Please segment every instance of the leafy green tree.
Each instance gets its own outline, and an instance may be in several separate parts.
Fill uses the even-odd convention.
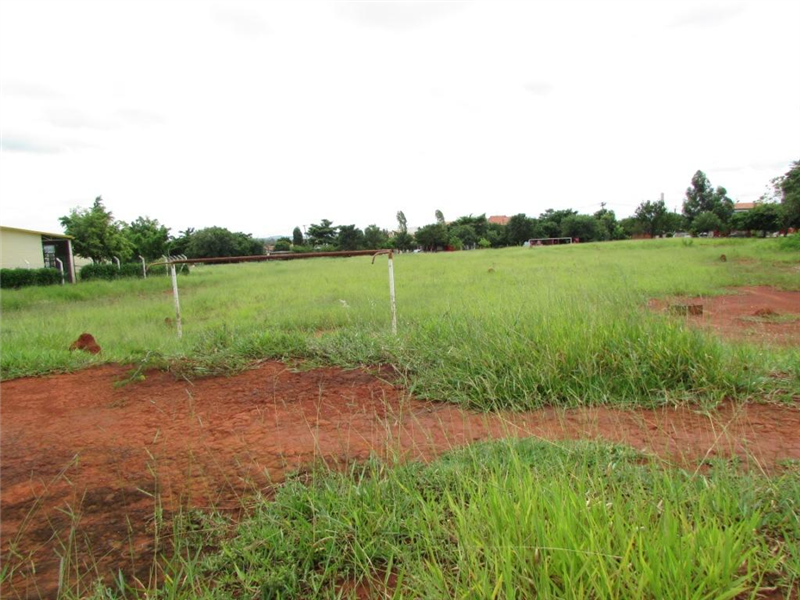
[[[164,254],[171,255],[179,255],[186,254],[190,242],[192,237],[195,232],[194,228],[187,228],[186,230],[179,232],[179,237],[170,240],[165,250]]]
[[[463,248],[465,246],[474,246],[478,241],[478,236],[473,226],[466,224],[456,225],[450,227],[449,232],[450,239],[455,238],[459,239]]]
[[[776,199],[779,199],[783,207],[784,223],[786,227],[791,227],[800,228],[800,161],[795,161],[787,173],[772,180],[772,185],[776,193]]]
[[[364,248],[364,233],[354,225],[344,225],[338,227],[338,234],[336,240],[336,245],[338,249],[343,251],[354,250],[358,250]]]
[[[386,248],[388,243],[388,232],[379,228],[377,225],[372,224],[365,228],[364,233],[364,247],[368,249],[379,249]]]
[[[407,220],[405,215],[403,211],[398,211],[396,216],[398,223],[398,232],[403,233],[408,233]]]
[[[464,246],[462,241],[459,237],[455,236],[451,236],[448,242],[448,246],[453,249],[458,251],[463,250],[463,246]]]
[[[576,238],[583,242],[590,242],[598,239],[598,221],[593,217],[589,215],[569,215],[561,220],[561,228],[560,233],[562,237]]]
[[[478,237],[485,237],[488,232],[488,228],[489,224],[485,214],[477,216],[469,215],[460,217],[454,221],[451,225],[452,228],[463,226],[470,226]]]
[[[698,170],[692,178],[691,185],[686,191],[686,197],[683,204],[683,213],[691,226],[694,219],[703,212],[713,212],[719,219],[721,223],[721,228],[726,228],[733,213],[734,202],[727,196],[727,190],[720,186],[714,189],[704,172]]]
[[[292,240],[292,244],[296,246],[301,246],[304,244],[304,240],[302,232],[299,227],[295,227],[293,231]]]
[[[626,238],[645,233],[645,228],[641,222],[635,217],[628,217],[620,220],[619,225],[622,230]]]
[[[533,231],[534,225],[533,220],[528,217],[523,213],[521,213],[511,217],[506,227],[508,245],[520,245],[533,237]]]
[[[696,216],[692,223],[692,231],[695,233],[712,232],[719,231],[722,227],[722,222],[716,214],[710,211],[705,211]]]
[[[492,247],[503,247],[508,245],[507,226],[496,223],[489,223],[487,227],[486,239],[489,241]]]
[[[446,226],[446,223],[445,218],[441,210],[436,210],[435,213],[435,217],[438,225]]]
[[[492,243],[486,238],[480,238],[478,241],[478,246],[482,249],[487,249],[492,247]]]
[[[282,237],[275,241],[274,247],[274,251],[290,251],[292,248],[292,239],[286,237]]]
[[[637,208],[635,212],[634,217],[638,223],[642,232],[654,236],[659,235],[665,232],[665,226],[667,222],[669,212],[663,199],[655,202],[651,201],[642,202]]]
[[[239,232],[232,232],[225,228],[217,227],[209,227],[193,233],[190,240],[185,253],[189,258],[209,258],[259,255],[263,253],[263,244],[257,240],[253,239],[251,235]]]
[[[564,219],[578,215],[577,211],[569,209],[556,210],[552,209],[548,209],[538,217],[538,223],[534,223],[534,233],[533,237],[560,237],[562,228],[561,226]]]
[[[402,231],[397,233],[394,237],[389,240],[391,246],[402,251],[407,251],[413,249],[416,245],[414,237],[406,231]]]
[[[97,196],[91,208],[87,209],[73,208],[69,215],[60,217],[59,221],[64,228],[66,234],[73,237],[73,247],[76,254],[97,261],[110,260],[114,257],[119,257],[121,261],[128,260],[132,254],[132,248],[122,229],[122,224],[114,220],[113,214],[105,207],[101,196]]]
[[[624,233],[618,224],[614,210],[609,210],[603,207],[593,215],[597,223],[597,240],[611,240],[620,239],[621,234],[624,238]]]
[[[138,217],[135,221],[123,226],[123,232],[131,248],[134,257],[142,256],[149,260],[157,259],[167,253],[170,241],[169,228],[162,225],[157,220],[146,217]]]
[[[436,223],[423,226],[417,230],[415,237],[418,244],[427,250],[434,250],[439,247],[443,247],[447,245],[449,240],[446,227],[440,223]]]
[[[662,221],[661,220],[662,233],[672,233],[686,231],[688,227],[687,219],[681,214],[674,212],[667,212]]]
[[[784,207],[776,203],[759,203],[752,209],[745,213],[744,223],[746,229],[760,232],[762,237],[771,232],[780,231],[784,218]]]
[[[319,246],[332,245],[335,243],[337,235],[337,230],[333,226],[331,221],[327,219],[323,219],[319,224],[313,224],[308,227],[307,234],[309,243],[313,246]]]

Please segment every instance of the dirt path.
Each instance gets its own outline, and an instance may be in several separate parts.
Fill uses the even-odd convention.
[[[667,311],[673,306],[688,305],[702,305],[702,315],[690,315],[686,318],[691,324],[706,328],[728,338],[733,339],[782,345],[800,345],[800,291],[784,291],[764,286],[733,288],[728,295],[704,297],[677,297],[651,301],[650,305],[653,309]]]
[[[159,498],[168,512],[179,504],[235,510],[248,492],[282,480],[286,471],[319,459],[336,462],[365,458],[371,452],[427,459],[449,448],[485,438],[512,435],[535,435],[551,439],[596,438],[625,443],[675,459],[691,461],[714,455],[744,454],[769,470],[782,458],[800,459],[800,409],[770,405],[724,406],[708,416],[687,408],[626,411],[604,408],[563,411],[550,408],[526,414],[481,414],[464,411],[452,405],[424,403],[364,372],[328,368],[302,372],[290,372],[283,364],[272,362],[234,377],[185,382],[164,373],[152,373],[142,382],[115,389],[114,382],[126,375],[126,368],[110,366],[45,378],[14,380],[0,384],[1,528],[3,560],[17,568],[12,581],[5,584],[4,597],[49,597],[56,593],[60,556],[70,555],[68,575],[92,570],[105,576],[119,569],[146,582],[154,550],[154,499]]]

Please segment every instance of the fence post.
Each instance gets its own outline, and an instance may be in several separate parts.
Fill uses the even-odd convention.
[[[114,261],[117,264],[118,270],[122,270],[121,269],[120,259],[118,257],[114,256],[115,257],[112,257]]]
[[[176,270],[173,262],[169,264],[172,283],[174,302],[176,317],[177,334],[179,339],[182,338],[182,330],[181,315],[179,299]]]
[[[142,263],[143,277],[145,280],[147,277],[147,271],[145,258],[141,255],[138,255]]]
[[[61,283],[62,287],[65,284],[64,279],[64,269],[62,260],[58,258],[55,258],[55,260],[58,265],[59,270],[61,279]]]
[[[396,302],[393,267],[393,250],[380,250],[373,255],[372,261],[373,265],[376,257],[383,254],[388,254],[388,266],[389,288],[390,296],[391,318],[392,331],[393,335],[397,336],[397,325]]]
[[[391,249],[388,254],[388,273],[391,309],[392,325],[392,331],[393,335],[397,336],[397,322],[396,305],[395,290],[393,268],[393,252]]]

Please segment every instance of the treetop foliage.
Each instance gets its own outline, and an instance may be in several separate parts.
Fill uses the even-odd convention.
[[[770,189],[750,211],[734,214],[734,203],[723,186],[714,187],[702,170],[695,172],[686,191],[681,214],[669,211],[663,200],[641,202],[631,217],[618,220],[614,212],[603,207],[590,216],[571,209],[548,209],[533,218],[521,213],[512,216],[506,225],[489,222],[485,214],[462,216],[448,224],[441,210],[434,211],[435,222],[419,227],[413,236],[408,230],[408,221],[402,209],[396,213],[397,231],[390,232],[372,224],[361,230],[355,224],[335,225],[329,218],[310,225],[304,235],[299,226],[294,228],[292,236],[278,239],[274,248],[298,252],[317,250],[350,250],[392,248],[404,251],[420,248],[428,250],[496,247],[520,245],[533,238],[570,237],[586,242],[623,239],[636,235],[670,235],[679,231],[704,232],[754,231],[764,234],[791,227],[800,227],[800,161],[794,161],[786,174],[771,180]],[[74,238],[74,253],[101,262],[118,257],[122,262],[142,256],[150,262],[165,254],[202,258],[262,254],[265,250],[261,242],[242,232],[233,232],[221,227],[211,227],[196,231],[190,227],[175,236],[156,219],[142,215],[129,223],[115,220],[99,195],[90,208],[75,208],[59,219],[66,233]]]

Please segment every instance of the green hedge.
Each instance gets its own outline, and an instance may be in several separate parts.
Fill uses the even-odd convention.
[[[127,263],[121,264],[119,269],[114,263],[107,263],[103,264],[92,264],[81,267],[79,275],[81,281],[100,280],[113,280],[123,278],[137,277],[142,278],[142,267],[141,263]],[[163,266],[158,266],[148,269],[148,276],[155,275],[166,275],[166,268]],[[182,268],[178,266],[178,272],[185,274],[189,272],[188,268]]]
[[[61,277],[60,273],[57,269],[49,268],[31,269],[21,268],[15,269],[0,269],[0,288],[6,289],[11,288],[18,288],[37,285],[41,286],[59,284],[61,283]]]

